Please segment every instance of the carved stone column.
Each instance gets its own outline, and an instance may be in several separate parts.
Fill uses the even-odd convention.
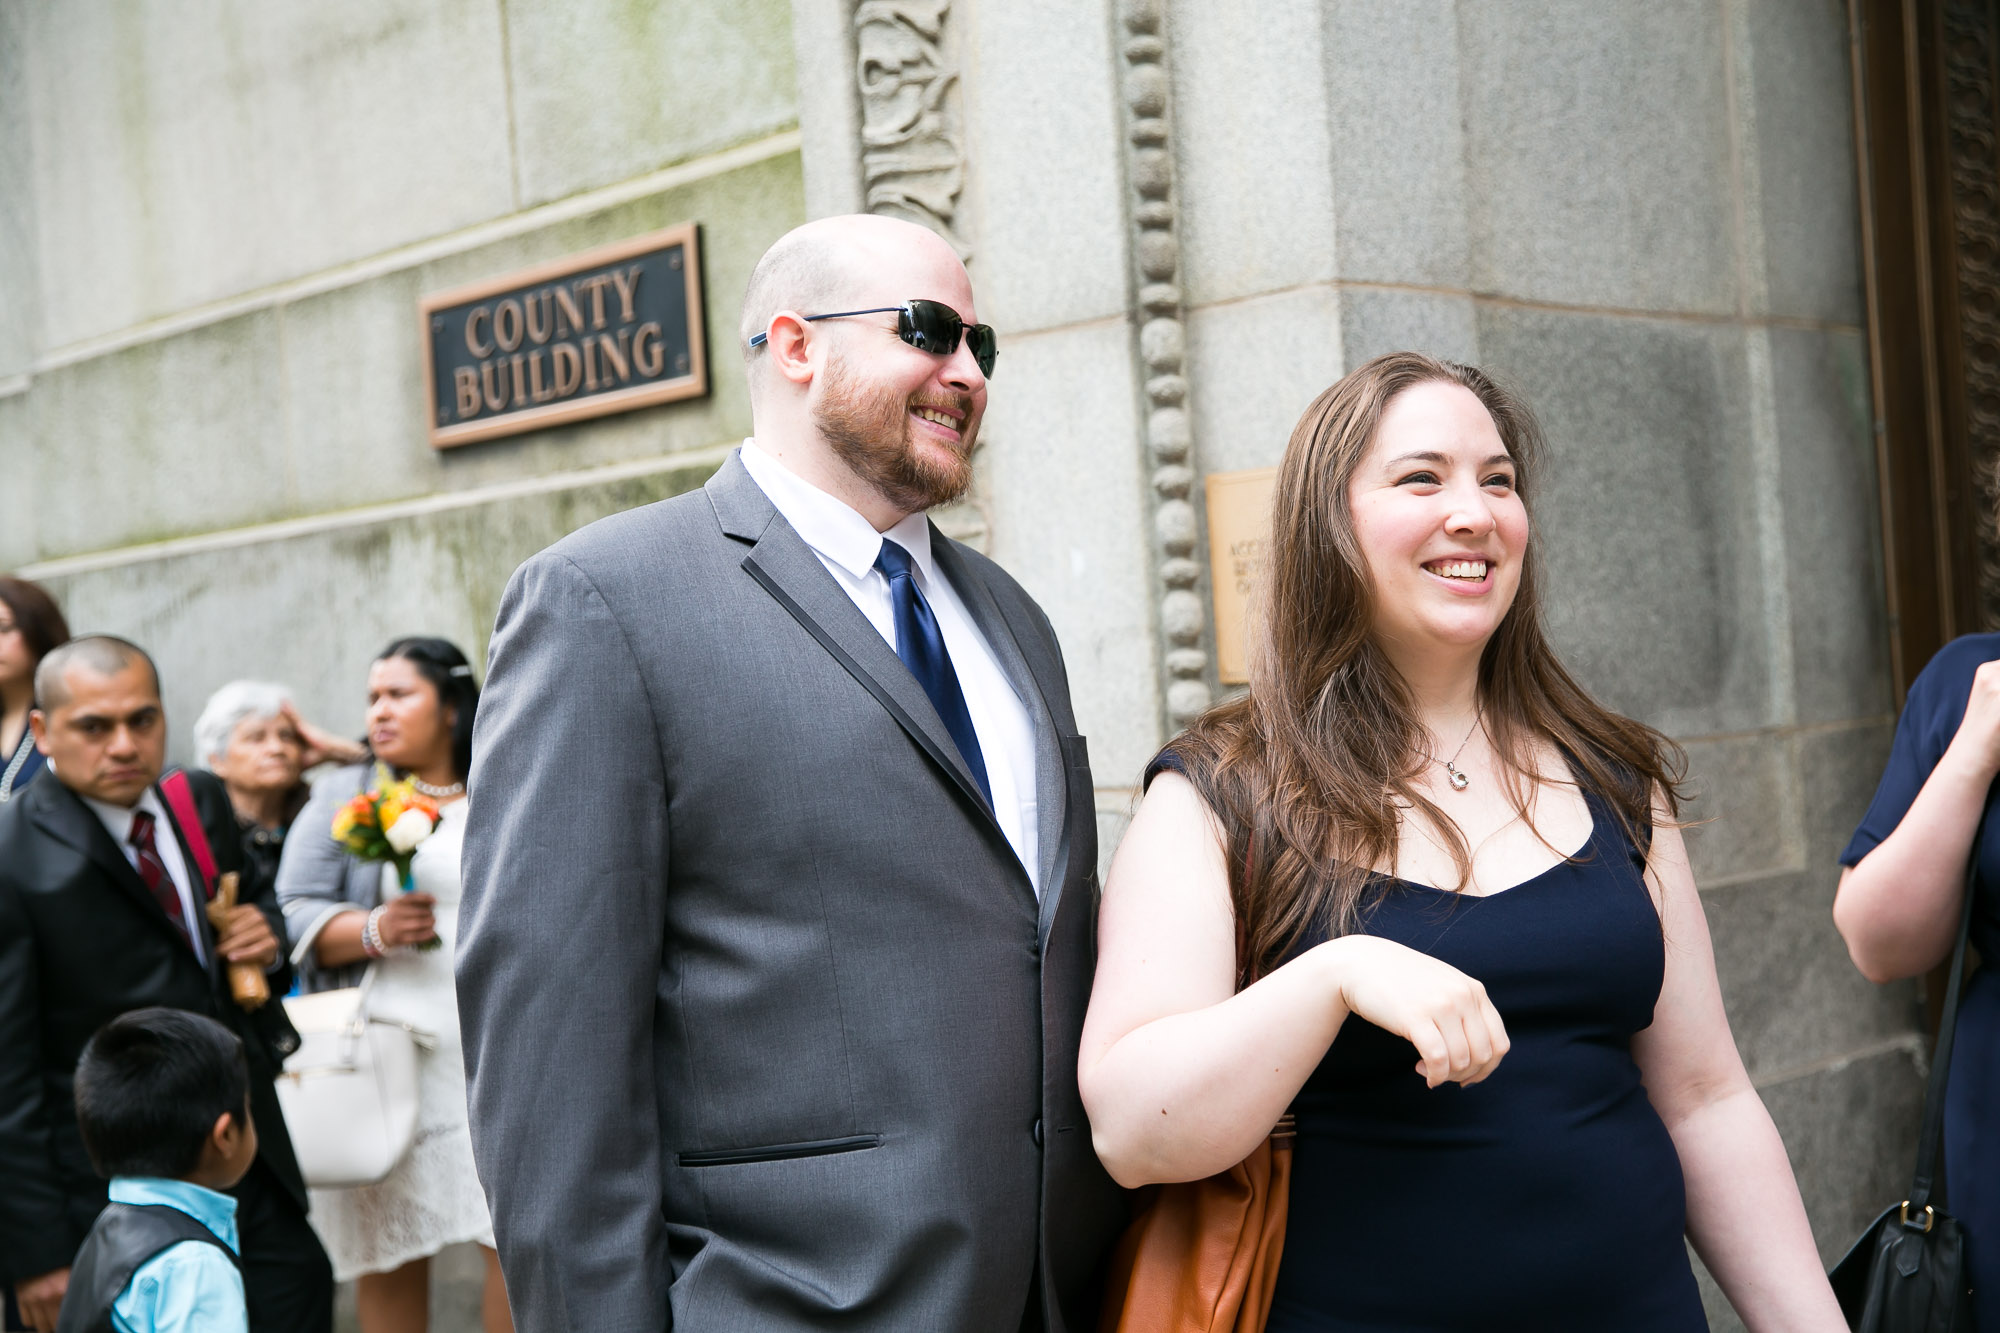
[[[958,226],[957,209],[966,170],[958,87],[959,68],[948,0],[860,0],[853,17],[860,113],[862,191],[864,211],[902,218],[931,228],[950,241],[963,259],[971,252]]]
[[[966,257],[970,252],[958,206],[966,172],[959,84],[960,59],[950,0],[793,0],[793,29],[808,215],[815,217],[852,212],[875,212],[916,222],[940,232]]]
[[[1207,680],[1209,659],[1208,620],[1200,590],[1201,568],[1196,558],[1199,524],[1192,497],[1196,477],[1186,369],[1186,331],[1180,286],[1168,50],[1162,0],[1121,0],[1124,122],[1127,130],[1129,198],[1138,318],[1135,348],[1145,393],[1145,446],[1149,463],[1166,715],[1170,730],[1183,729],[1211,703]]]

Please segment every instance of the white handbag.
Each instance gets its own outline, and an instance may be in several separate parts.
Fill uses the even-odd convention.
[[[398,1165],[414,1141],[419,1113],[418,1048],[433,1049],[435,1039],[409,1025],[369,1015],[368,998],[376,974],[371,964],[359,986],[286,998],[286,1012],[302,1041],[276,1082],[279,1101],[305,1182],[313,1188],[340,1188],[379,1183]]]

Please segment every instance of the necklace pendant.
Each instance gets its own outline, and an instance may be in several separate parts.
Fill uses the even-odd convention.
[[[1463,791],[1469,787],[1469,778],[1450,763],[1446,763],[1450,784],[1454,790]]]

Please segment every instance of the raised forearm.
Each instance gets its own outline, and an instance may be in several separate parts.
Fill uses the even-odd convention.
[[[1687,1233],[1697,1251],[1751,1333],[1837,1333],[1847,1327],[1828,1285],[1783,1144],[1760,1098],[1748,1083],[1667,1123],[1687,1181]]]
[[[1149,1022],[1119,1039],[1079,1078],[1098,1154],[1112,1177],[1127,1186],[1202,1178],[1228,1168],[1245,1158],[1281,1116],[1320,1061],[1349,1012],[1339,995],[1338,951],[1323,944],[1219,1004]]]
[[[1955,742],[1938,764],[1894,832],[1844,875],[1834,906],[1834,920],[1857,967],[1873,981],[1883,982],[1922,974],[1943,959],[1955,936],[1968,858],[1994,774]]]

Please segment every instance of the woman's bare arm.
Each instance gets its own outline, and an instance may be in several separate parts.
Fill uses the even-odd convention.
[[[1688,1234],[1699,1254],[1752,1333],[1805,1330],[1839,1333],[1847,1327],[1825,1278],[1784,1145],[1741,1063],[1722,1004],[1708,928],[1679,831],[1661,819],[1656,825],[1647,878],[1659,904],[1666,949],[1665,974],[1652,1025],[1634,1039],[1634,1052],[1649,1096],[1674,1141],[1686,1182]]]
[[[1241,1161],[1269,1131],[1318,1064],[1350,1010],[1412,1040],[1429,1084],[1477,1082],[1507,1050],[1504,1028],[1479,983],[1439,961],[1385,940],[1353,935],[1322,944],[1235,994],[1235,929],[1221,840],[1213,817],[1188,781],[1169,771],[1155,779],[1113,861],[1100,911],[1098,968],[1082,1040],[1079,1080],[1097,1151],[1114,1178],[1127,1185],[1203,1178]]]

